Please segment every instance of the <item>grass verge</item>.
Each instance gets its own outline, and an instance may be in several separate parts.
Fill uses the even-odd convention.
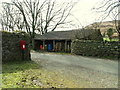
[[[76,83],[68,78],[64,77],[65,76],[58,74],[60,73],[48,71],[44,69],[41,69],[43,68],[32,61],[22,61],[24,62],[16,61],[18,62],[14,62],[4,63],[3,66],[2,78],[3,88],[76,88],[80,85],[74,84]]]

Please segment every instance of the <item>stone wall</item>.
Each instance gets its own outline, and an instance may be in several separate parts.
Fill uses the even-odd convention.
[[[120,47],[119,49],[120,43],[120,42],[103,42],[97,41],[83,40],[74,40],[73,42],[72,40],[71,52],[74,54],[86,56],[91,56],[100,57],[104,57],[117,59],[119,57],[120,53],[119,54]]]
[[[27,47],[26,45],[27,49],[25,50],[24,59],[25,60],[30,60],[30,50],[28,49],[29,47],[29,41],[30,43],[29,36],[27,34],[23,33],[16,33],[2,32],[2,62],[10,61],[19,60],[23,60],[23,57],[22,52],[20,48],[20,40],[26,40],[27,42]]]

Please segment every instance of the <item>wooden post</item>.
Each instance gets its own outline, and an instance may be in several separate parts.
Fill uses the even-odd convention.
[[[65,53],[67,50],[67,40],[65,40]]]
[[[59,51],[62,51],[62,43],[60,41],[59,46]]]
[[[55,51],[55,40],[53,40],[53,51]]]
[[[43,40],[43,50],[45,50],[45,40]]]
[[[70,44],[68,42],[68,52],[70,52]]]

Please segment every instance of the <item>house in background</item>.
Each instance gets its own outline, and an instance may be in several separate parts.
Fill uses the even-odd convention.
[[[37,34],[34,39],[35,44],[35,48],[36,50],[47,51],[63,52],[71,52],[71,43],[73,39],[88,40],[102,40],[102,36],[100,32],[100,30],[71,30],[67,31],[55,31],[49,32],[45,34],[41,35]]]
[[[112,39],[118,39],[119,37],[118,33],[114,33],[112,36]]]

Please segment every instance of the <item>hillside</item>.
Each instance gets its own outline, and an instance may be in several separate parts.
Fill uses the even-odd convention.
[[[106,32],[109,28],[111,28],[115,29],[115,21],[104,21],[106,22],[102,22],[101,24],[98,22],[96,22],[85,27],[86,29],[90,28],[88,29],[96,29],[97,28],[98,30],[99,28],[102,34]]]

